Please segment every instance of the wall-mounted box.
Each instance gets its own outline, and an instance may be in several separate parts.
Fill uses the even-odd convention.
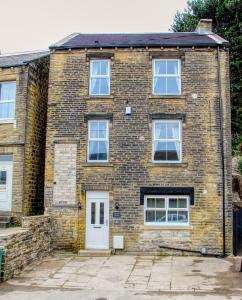
[[[124,249],[124,237],[122,236],[113,236],[113,248],[116,249]]]

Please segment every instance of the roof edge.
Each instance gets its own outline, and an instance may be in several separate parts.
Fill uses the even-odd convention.
[[[73,33],[60,40],[53,44],[49,46],[49,49],[51,49],[55,47],[58,47],[67,42],[71,39],[75,37],[81,33],[75,32],[77,33]]]

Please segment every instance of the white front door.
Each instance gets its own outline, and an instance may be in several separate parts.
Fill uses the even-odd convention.
[[[10,156],[0,156],[0,211],[11,211],[12,201],[12,157]]]
[[[109,192],[87,192],[86,195],[86,249],[108,249],[109,247]]]

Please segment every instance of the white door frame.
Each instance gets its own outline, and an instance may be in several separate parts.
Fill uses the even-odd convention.
[[[86,249],[109,249],[109,192],[97,191],[86,191],[86,226],[85,243]],[[100,211],[101,203],[104,203],[103,214],[103,222],[102,220],[100,225]],[[94,219],[92,219],[91,214],[95,206]],[[91,206],[93,202],[94,207]]]
[[[0,200],[0,211],[9,211],[9,213],[12,209],[12,187],[13,167],[13,163],[12,156],[10,155],[0,155],[0,158],[4,157],[11,157],[11,159],[2,160],[0,159],[0,170],[5,171],[7,172],[6,177],[6,186],[0,184],[0,198],[3,198],[1,199]],[[4,199],[5,196],[6,198],[6,200],[2,200]]]

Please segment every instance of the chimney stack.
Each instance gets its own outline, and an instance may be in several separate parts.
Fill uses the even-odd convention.
[[[212,33],[212,19],[200,19],[200,20],[196,28],[195,32],[199,34],[208,34]]]

